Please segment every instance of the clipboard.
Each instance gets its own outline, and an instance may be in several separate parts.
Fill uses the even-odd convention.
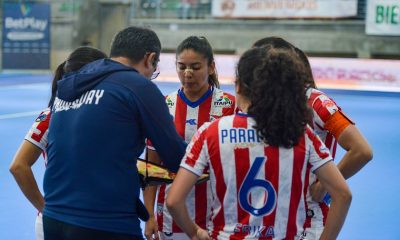
[[[175,177],[176,177],[176,173],[171,172],[165,167],[161,165],[154,163],[149,162],[143,159],[137,158],[137,167],[141,183],[142,189],[146,186],[154,186],[172,183]],[[209,180],[209,174],[203,174],[197,180],[196,184],[199,184]]]

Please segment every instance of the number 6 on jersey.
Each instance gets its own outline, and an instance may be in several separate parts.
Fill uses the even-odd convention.
[[[276,203],[276,192],[272,185],[268,180],[262,179],[255,179],[264,162],[267,157],[256,157],[255,160],[243,182],[238,193],[239,203],[243,210],[257,217],[267,215],[271,213],[275,209]],[[250,195],[252,188],[263,188],[265,191],[265,198],[263,207],[257,208],[253,207],[251,203]]]

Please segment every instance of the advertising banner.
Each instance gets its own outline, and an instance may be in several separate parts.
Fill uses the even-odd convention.
[[[367,12],[366,23],[366,33],[372,35],[379,35],[400,36],[400,0],[368,0]]]
[[[344,89],[355,90],[377,91],[400,92],[400,60],[394,60],[362,59],[338,58],[322,58],[310,57],[310,62],[315,80],[318,86],[322,88]]]
[[[336,18],[356,16],[357,14],[357,0],[212,0],[212,16],[219,18]]]
[[[14,70],[19,69],[50,69],[50,5],[46,3],[28,3],[6,2],[3,5],[2,53],[2,68]]]
[[[400,92],[400,60],[357,59],[343,58],[333,58],[311,57],[309,58],[315,80],[319,88],[330,89],[360,90],[369,91],[392,92]],[[222,84],[233,84],[235,77],[235,69],[239,56],[233,55],[216,55],[215,58],[219,82]],[[180,82],[176,72],[175,59],[175,54],[162,53],[160,58],[161,60],[159,64],[160,68],[160,75],[156,81],[175,82]]]

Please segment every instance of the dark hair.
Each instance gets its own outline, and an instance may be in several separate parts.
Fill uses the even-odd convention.
[[[296,47],[295,46],[295,51],[299,57],[302,62],[305,66],[306,73],[308,76],[307,80],[305,81],[305,85],[307,88],[311,87],[316,89],[317,87],[315,82],[314,79],[310,63],[307,56],[306,55],[303,51]]]
[[[280,146],[289,148],[297,144],[305,129],[307,122],[310,117],[310,112],[307,106],[307,102],[304,85],[306,79],[304,66],[293,51],[286,49],[275,48],[270,45],[253,48],[245,52],[240,59],[237,68],[236,84],[239,84],[239,94],[250,100],[250,105],[247,113],[254,118],[256,122],[255,129],[263,138],[265,142],[272,146]]]
[[[282,38],[274,36],[271,37],[266,37],[258,40],[251,46],[256,47],[260,47],[264,46],[269,45],[275,48],[285,49],[290,50],[294,50],[295,48],[296,47]]]
[[[185,50],[190,49],[203,56],[207,59],[208,65],[209,67],[214,61],[214,56],[212,48],[210,44],[206,38],[204,37],[190,36],[181,42],[177,48],[176,53],[176,57]],[[208,82],[211,86],[218,88],[220,87],[216,70],[215,68],[214,74],[209,75]]]
[[[129,59],[132,63],[136,63],[140,61],[144,57],[146,53],[152,52],[156,53],[156,58],[155,60],[157,63],[160,55],[161,47],[161,43],[158,37],[154,31],[150,29],[140,27],[132,26],[122,30],[116,34],[112,42],[110,54],[110,57],[125,57]]]
[[[313,77],[311,66],[307,57],[305,53],[301,50],[282,38],[274,36],[270,37],[266,37],[261,39],[257,41],[253,44],[253,47],[261,47],[267,45],[269,45],[275,48],[290,50],[294,51],[300,59],[303,64],[305,65],[306,69],[306,73],[308,77],[306,81],[305,82],[305,87],[307,88],[311,87],[313,88],[317,88]]]
[[[56,68],[52,82],[51,93],[51,97],[48,104],[49,108],[53,103],[56,95],[57,87],[57,82],[61,79],[64,74],[76,71],[83,67],[85,65],[93,61],[100,59],[107,58],[107,55],[98,49],[92,47],[86,46],[81,46],[76,49],[68,56],[67,60],[63,62]]]

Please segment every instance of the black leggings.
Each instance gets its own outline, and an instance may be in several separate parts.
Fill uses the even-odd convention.
[[[44,239],[47,240],[143,240],[142,236],[131,235],[104,231],[86,228],[74,225],[59,221],[49,217],[43,216]]]

